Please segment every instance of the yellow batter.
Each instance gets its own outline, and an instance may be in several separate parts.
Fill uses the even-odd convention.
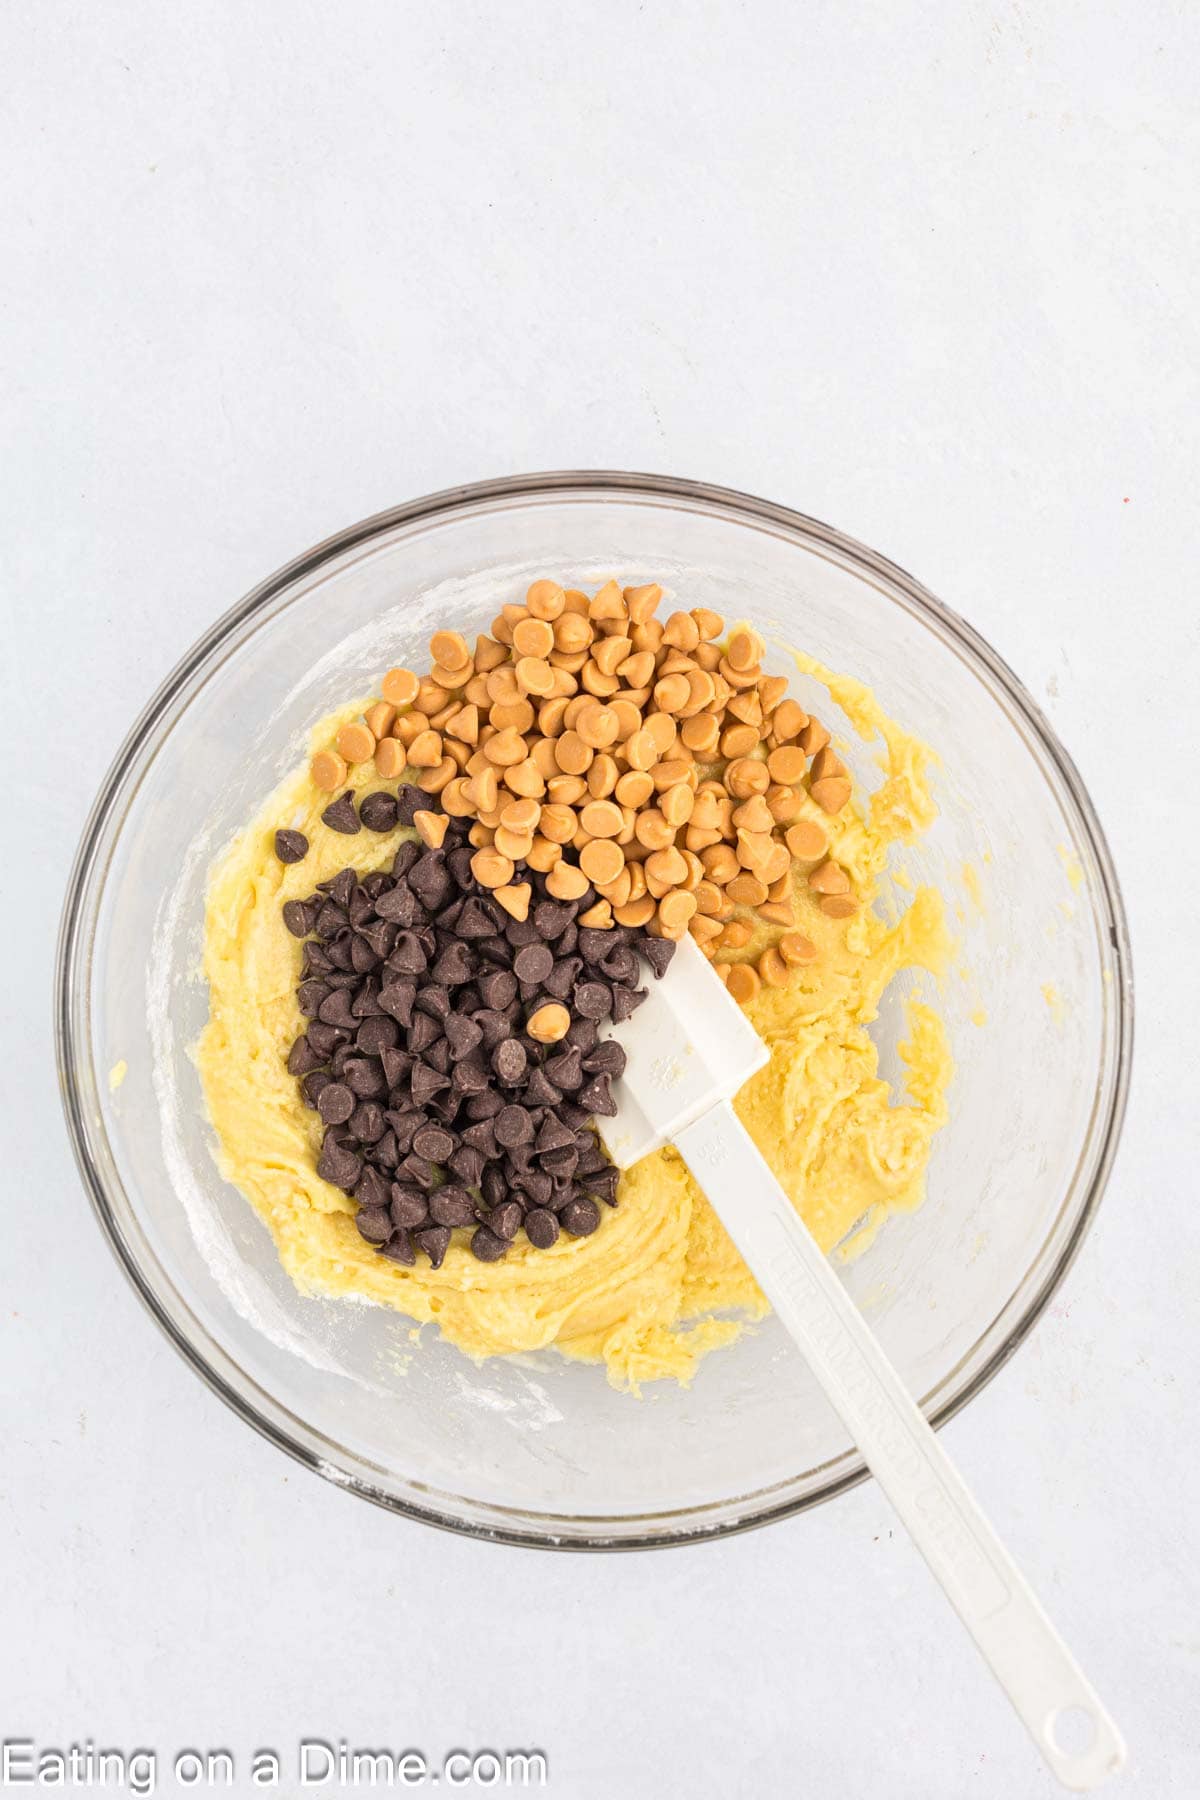
[[[688,1381],[705,1351],[734,1340],[745,1322],[768,1311],[760,1291],[676,1153],[666,1150],[647,1158],[622,1178],[617,1210],[606,1209],[597,1233],[539,1252],[521,1238],[497,1265],[476,1261],[459,1232],[438,1272],[423,1257],[412,1269],[381,1258],[357,1235],[354,1202],[316,1176],[320,1118],[302,1105],[284,1058],[304,1024],[295,999],[301,947],[283,926],[279,909],[349,864],[364,873],[387,864],[405,833],[338,835],[320,822],[329,797],[314,788],[306,766],[278,788],[257,820],[233,842],[214,870],[208,899],[205,963],[212,1008],[197,1056],[224,1173],[251,1201],[273,1233],[284,1267],[302,1290],[366,1296],[421,1322],[435,1321],[448,1339],[473,1357],[553,1346],[571,1356],[604,1361],[612,1384],[632,1388],[659,1377]],[[798,886],[798,927],[818,945],[819,957],[783,990],[764,988],[748,1010],[773,1054],[737,1101],[740,1115],[822,1246],[865,1243],[890,1212],[920,1204],[931,1139],[944,1121],[952,1064],[940,1019],[925,1005],[909,1001],[905,1104],[882,1082],[868,1029],[890,980],[906,967],[940,971],[948,951],[940,895],[922,887],[892,927],[870,909],[892,843],[911,840],[933,820],[925,749],[884,716],[868,689],[798,656],[797,665],[823,682],[861,737],[882,740],[884,780],[865,804],[860,795],[832,821],[815,811],[866,906],[849,922],[828,920]],[[305,832],[312,847],[303,862],[285,868],[273,855],[273,831],[287,824]],[[361,713],[360,700],[315,729],[314,746],[329,744],[339,723]],[[369,789],[379,781],[368,764],[353,771],[346,784]],[[774,932],[765,927],[741,955],[754,961]]]

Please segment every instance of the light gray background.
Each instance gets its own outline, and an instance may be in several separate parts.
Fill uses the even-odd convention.
[[[9,0],[0,19],[4,688],[4,1187],[0,1733],[158,1745],[292,1746],[304,1733],[422,1747],[544,1745],[562,1800],[743,1792],[812,1800],[1026,1800],[1055,1790],[872,1485],[815,1514],[737,1541],[654,1557],[556,1558],[459,1542],[378,1513],[303,1474],[224,1411],[165,1346],[124,1285],[87,1211],[61,1127],[47,1033],[52,941],[68,860],[95,786],[132,716],[195,635],[262,575],[339,526],[405,497],[499,472],[591,464],[694,475],[760,492],[834,522],[899,560],[975,623],[1022,674],[1076,756],[1112,839],[1133,921],[1140,1035],[1133,1101],[1115,1179],[1083,1257],[1031,1341],[946,1437],[1128,1733],[1131,1793],[1191,1797],[1200,1787],[1196,1501],[1197,630],[1196,9],[1162,0],[719,4],[471,4]]]

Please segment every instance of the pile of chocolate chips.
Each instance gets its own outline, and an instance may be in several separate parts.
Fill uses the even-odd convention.
[[[359,876],[346,868],[306,900],[285,903],[284,922],[304,942],[298,1000],[309,1027],[293,1044],[287,1065],[325,1125],[318,1173],[358,1201],[357,1226],[364,1239],[394,1261],[411,1266],[421,1251],[439,1268],[455,1228],[474,1227],[469,1247],[482,1262],[498,1261],[522,1229],[535,1248],[549,1248],[563,1231],[578,1238],[598,1228],[601,1202],[615,1206],[618,1176],[590,1122],[617,1111],[610,1087],[626,1064],[620,1043],[599,1037],[601,1022],[627,1020],[646,996],[639,984],[639,954],[660,977],[675,951],[672,942],[629,928],[591,929],[575,921],[597,898],[592,890],[572,903],[547,897],[542,875],[521,866],[513,880],[532,883],[529,918],[518,922],[473,878],[466,822],[451,818],[441,849],[406,840],[388,871]],[[565,1006],[572,1022],[560,1042],[539,1044],[523,1026],[548,1000]],[[420,789],[401,787],[394,817],[401,824],[438,804]]]

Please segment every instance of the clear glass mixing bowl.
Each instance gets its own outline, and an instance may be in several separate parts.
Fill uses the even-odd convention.
[[[327,1478],[396,1511],[486,1538],[550,1547],[662,1546],[762,1524],[832,1496],[863,1475],[862,1463],[792,1347],[772,1320],[707,1359],[691,1389],[656,1383],[640,1401],[609,1389],[602,1372],[547,1353],[474,1365],[427,1330],[414,1347],[407,1321],[378,1308],[298,1295],[250,1205],[219,1176],[190,1053],[207,1013],[199,967],[205,877],[216,853],[302,755],[309,726],[392,664],[418,661],[434,623],[478,630],[533,578],[653,580],[866,680],[893,715],[941,753],[938,824],[902,862],[957,902],[962,959],[940,996],[957,1063],[950,1122],[936,1143],[924,1208],[891,1221],[843,1277],[927,1413],[937,1424],[976,1394],[1019,1344],[1071,1262],[1096,1209],[1118,1137],[1130,1068],[1130,953],[1117,883],[1101,830],[1078,774],[1021,684],[974,632],[891,563],[816,521],[736,493],[658,477],[568,472],[501,481],[421,499],[346,530],[263,582],[204,636],[160,689],[120,750],[87,824],[65,903],[56,997],[62,1092],[80,1169],[116,1256],[159,1324],[196,1371],[258,1431]],[[902,983],[894,984],[876,1027],[884,1075],[896,1076]],[[879,780],[873,749],[851,738],[848,756],[864,783]],[[983,908],[961,884],[965,863],[981,875]],[[108,1073],[121,1061],[129,1072],[112,1092]]]

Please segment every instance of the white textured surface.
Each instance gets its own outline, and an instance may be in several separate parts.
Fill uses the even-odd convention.
[[[906,565],[989,635],[1044,703],[1087,778],[1118,856],[1135,933],[1140,1048],[1125,1144],[1098,1225],[1057,1304],[985,1397],[948,1429],[953,1451],[1129,1736],[1129,1792],[1184,1798],[1200,1789],[1195,1488],[1196,691],[1197,435],[1195,10],[1163,0],[1108,4],[640,5],[215,4],[11,2],[2,12],[0,545],[10,757],[4,820],[31,873],[2,887],[20,946],[7,965],[3,1374],[1,1733],[250,1749],[313,1735],[426,1747],[544,1744],[565,1800],[744,1791],[814,1800],[1022,1800],[1054,1791],[873,1487],[767,1533],[667,1556],[593,1560],[497,1551],[408,1527],[300,1473],[210,1398],[142,1316],[90,1221],[62,1135],[46,1039],[53,908],[94,785],[134,711],[204,624],[267,571],[336,527],[398,499],[487,474],[568,465],[651,468],[742,485],[829,519]]]

